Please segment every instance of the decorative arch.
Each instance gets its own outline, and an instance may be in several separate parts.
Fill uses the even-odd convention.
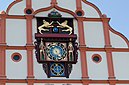
[[[82,0],[85,4],[89,5],[95,9],[98,13],[101,18],[102,16],[102,14],[98,7],[91,3],[86,0]]]
[[[77,16],[73,11],[66,9],[60,7],[56,5],[57,6],[51,6],[44,8],[39,9],[34,12],[33,14],[35,15],[40,12],[51,10],[53,8],[54,8],[62,12],[65,12],[70,14],[76,18]]]
[[[50,10],[54,7],[52,6],[48,6],[50,7],[42,8],[41,8],[37,10],[35,10],[33,14],[36,15],[38,13]]]
[[[78,16],[75,14],[76,13],[72,11],[67,9],[62,8],[58,6],[55,6],[56,9],[60,11],[68,13],[72,15],[76,18]]]
[[[7,8],[6,13],[8,14],[10,9],[16,4],[22,1],[23,0],[16,0],[12,2]]]

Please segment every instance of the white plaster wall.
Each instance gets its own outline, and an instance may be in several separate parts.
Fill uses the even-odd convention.
[[[37,21],[35,17],[32,21],[32,36],[33,42],[36,41],[35,38],[35,33],[37,33]]]
[[[66,85],[68,84],[64,84],[54,83],[55,84],[51,83],[45,83],[47,84],[40,83],[36,83],[33,85]],[[69,84],[72,85],[83,85],[81,84]],[[104,85],[106,85],[105,83]]]
[[[54,10],[52,8],[51,10],[42,12],[37,13],[35,16],[38,17],[48,17],[48,14],[52,11]],[[58,10],[55,11],[59,12],[62,16],[63,17],[68,17],[72,18],[74,17],[70,14],[63,12],[62,12]]]
[[[27,54],[25,50],[6,50],[6,74],[8,79],[26,79],[27,75]],[[22,57],[21,61],[17,62],[15,62],[11,59],[11,55],[16,52],[17,52],[21,54],[22,56]],[[14,85],[18,85],[20,84],[16,84]],[[10,85],[12,84],[7,84]],[[25,85],[24,83],[23,85]]]
[[[115,84],[118,85],[129,85],[129,84]]]
[[[73,1],[69,0],[57,0],[58,5],[59,7],[67,9],[72,11],[75,12],[76,8],[76,0],[71,0]]]
[[[44,71],[42,67],[42,64],[39,64],[34,56],[34,73],[35,79],[48,79],[47,77],[47,76]],[[69,77],[69,79],[81,79],[81,74],[82,76],[81,71],[81,66],[80,57],[79,55],[78,62],[75,64],[73,64],[73,69]],[[66,78],[64,77],[53,77],[49,78],[50,79],[59,79],[60,80],[65,79],[66,81]],[[80,53],[79,54],[80,56]],[[34,55],[35,57],[35,54]]]
[[[35,10],[42,9],[40,8],[45,8],[50,6],[51,0],[32,0],[32,8]],[[38,4],[37,5],[37,3],[38,3]]]
[[[12,9],[10,9],[8,14],[11,15],[24,15],[24,10],[26,7],[26,0],[22,0],[21,2],[17,3],[10,8]]]
[[[82,8],[85,14],[84,17],[91,18],[100,18],[99,14],[92,6],[85,4],[82,0]]]
[[[91,85],[110,85],[108,84],[88,84]]]
[[[70,84],[73,85],[83,85],[81,84]],[[67,85],[67,84],[66,83],[66,85]]]
[[[84,24],[84,30],[85,36],[85,40],[87,47],[96,47],[103,48],[104,46],[104,35],[102,22],[91,22],[85,21]]]
[[[129,52],[114,52],[112,53],[113,55],[113,60],[115,75],[116,79],[123,80],[123,79],[128,80],[129,78],[129,67],[128,69],[129,65]]]
[[[78,28],[78,24],[76,19],[73,20],[74,28],[74,34],[77,34],[77,42],[79,42],[79,38],[78,35],[79,37]]]
[[[101,80],[102,79],[103,80],[107,80],[108,78],[108,71],[107,66],[106,53],[104,52],[89,52],[89,50],[86,54],[87,58],[88,68],[88,74],[90,79]],[[92,57],[94,54],[98,54],[102,57],[102,61],[99,63],[95,63],[92,59]]]
[[[34,85],[44,85],[46,84],[40,83],[34,83]]]
[[[26,83],[6,83],[6,85],[29,85]]]
[[[25,46],[26,44],[26,20],[24,19],[7,19],[6,22],[6,39],[7,45],[14,46]]]
[[[127,44],[124,39],[123,39],[119,36],[115,34],[110,31],[110,35],[111,43],[112,47],[117,48],[128,48]]]

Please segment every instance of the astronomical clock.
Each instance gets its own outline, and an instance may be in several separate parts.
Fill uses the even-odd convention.
[[[72,70],[72,64],[76,64],[77,63],[78,55],[78,51],[77,53],[78,47],[78,43],[76,42],[77,36],[78,35],[74,34],[73,18],[63,18],[61,14],[54,10],[48,14],[48,17],[37,17],[37,33],[35,33],[35,40],[36,38],[35,45],[35,52],[37,60],[38,63],[42,64],[43,69],[45,72],[48,78],[53,77],[64,77],[69,78],[69,76]]]

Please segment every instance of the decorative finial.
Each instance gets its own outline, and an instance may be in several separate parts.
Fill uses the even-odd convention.
[[[6,14],[6,12],[4,11],[0,11],[0,14]]]
[[[107,18],[107,15],[105,14],[102,15],[103,18]]]

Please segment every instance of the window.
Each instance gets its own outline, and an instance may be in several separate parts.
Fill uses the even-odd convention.
[[[75,13],[79,16],[82,16],[84,14],[80,11],[78,11]]]
[[[100,63],[102,61],[102,57],[98,54],[94,54],[92,57],[92,60],[96,63]]]
[[[13,53],[11,57],[14,62],[19,62],[22,58],[21,54],[19,53]]]
[[[27,9],[26,12],[26,14],[32,14],[32,10],[31,9]]]

